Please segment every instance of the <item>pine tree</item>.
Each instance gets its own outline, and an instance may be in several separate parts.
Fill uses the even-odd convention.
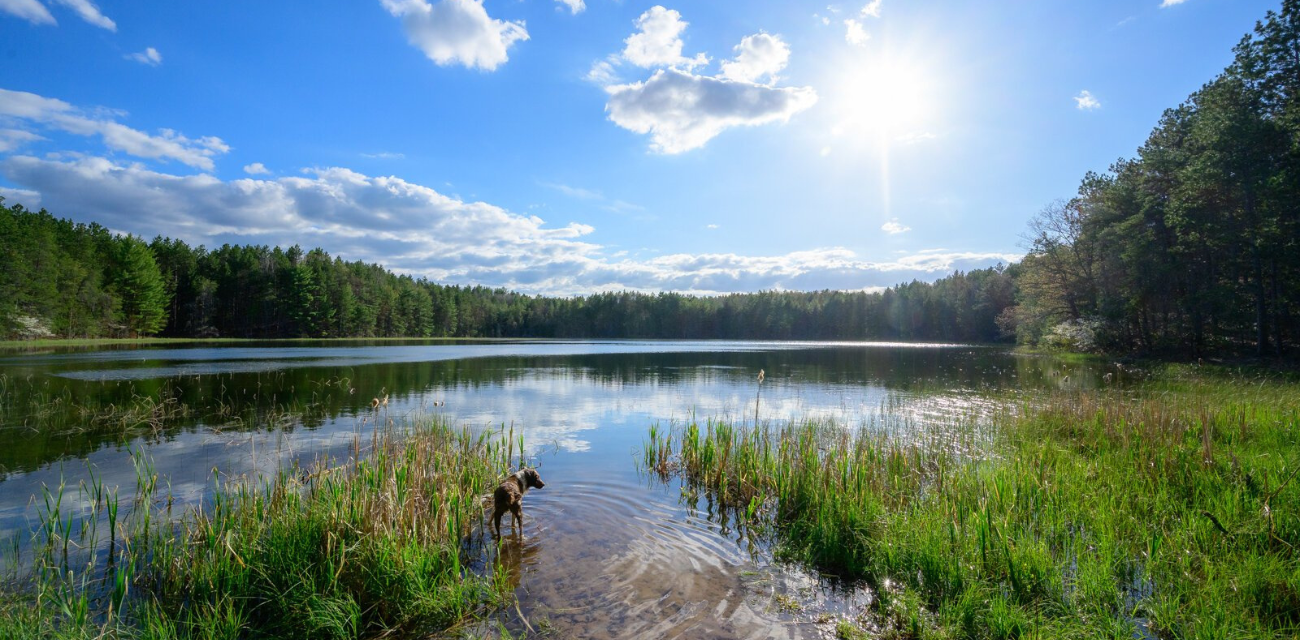
[[[148,245],[140,239],[133,236],[120,236],[118,240],[116,282],[121,303],[121,313],[129,335],[134,337],[154,335],[166,325],[168,298],[160,270]]]

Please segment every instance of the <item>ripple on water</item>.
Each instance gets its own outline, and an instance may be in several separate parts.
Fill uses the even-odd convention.
[[[521,612],[533,626],[544,622],[565,637],[596,638],[793,638],[820,637],[816,625],[796,619],[772,601],[790,580],[788,574],[758,566],[721,528],[698,512],[677,503],[674,487],[647,486],[625,477],[597,477],[577,469],[561,484],[549,481],[545,490],[529,492],[526,501],[522,541],[508,535],[500,550],[500,562],[504,563],[516,588]],[[507,625],[521,627],[526,623],[515,618]],[[503,533],[509,526],[508,517],[503,523]]]

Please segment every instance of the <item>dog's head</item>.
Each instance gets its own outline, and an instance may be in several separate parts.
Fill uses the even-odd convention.
[[[542,488],[545,486],[536,469],[530,468],[521,470],[521,476],[526,488]]]

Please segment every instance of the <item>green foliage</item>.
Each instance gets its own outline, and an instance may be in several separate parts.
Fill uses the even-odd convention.
[[[0,338],[137,336],[277,338],[402,337],[500,337],[728,339],[863,339],[990,342],[1007,337],[995,321],[1015,300],[1012,270],[1000,267],[955,273],[932,284],[911,281],[880,293],[834,291],[737,294],[716,297],[611,292],[571,298],[528,296],[499,288],[449,286],[391,273],[378,265],[343,261],[317,249],[225,245],[212,251],[160,236],[147,245],[132,237],[113,237],[97,225],[78,225],[41,213],[0,206],[0,287]]]
[[[74,502],[63,486],[45,492],[41,526],[31,548],[32,576],[18,584],[0,587],[0,638],[150,638],[181,640],[220,638],[356,638],[445,629],[500,603],[509,590],[489,577],[473,576],[462,565],[472,527],[482,519],[482,499],[507,465],[510,449],[490,434],[477,436],[439,420],[399,431],[393,426],[377,432],[363,451],[359,441],[348,462],[336,466],[324,459],[307,469],[285,468],[273,477],[233,484],[216,483],[210,499],[173,520],[171,495],[158,495],[158,480],[146,458],[135,456],[138,490],[128,522],[117,522],[118,496],[94,480],[78,487],[76,504],[91,504],[89,515],[67,505]],[[108,569],[97,557],[100,535],[110,535]],[[97,513],[107,508],[108,529],[98,527]]]
[[[121,302],[121,312],[128,334],[133,337],[154,335],[162,329],[165,323],[169,299],[160,271],[149,246],[136,237],[127,235],[117,237],[115,280]]]
[[[1280,12],[1270,12],[1235,49],[1235,60],[1227,69],[1177,107],[1166,111],[1135,159],[1118,161],[1105,175],[1087,174],[1075,199],[1047,207],[1031,226],[1032,248],[1021,265],[1019,305],[1006,316],[1023,342],[1044,343],[1063,339],[1057,328],[1081,321],[1092,327],[1093,350],[1202,354],[1212,352],[1284,353],[1300,339],[1300,156],[1300,1],[1284,0]]]
[[[781,555],[872,584],[878,594],[877,625],[895,637],[1132,637],[1140,630],[1158,637],[1294,637],[1300,630],[1300,489],[1300,446],[1293,435],[1300,424],[1300,390],[1294,382],[1170,369],[1135,392],[1101,391],[1003,400],[1009,411],[994,418],[996,438],[974,449],[961,435],[988,431],[962,419],[936,431],[954,440],[926,436],[923,441],[890,438],[891,425],[869,425],[856,433],[835,424],[808,422],[775,427],[735,428],[724,423],[689,424],[670,435],[653,428],[645,456],[648,468],[681,475],[750,531],[774,531]]]

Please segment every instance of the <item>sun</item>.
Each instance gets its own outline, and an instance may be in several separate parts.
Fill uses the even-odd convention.
[[[868,139],[876,143],[905,140],[928,135],[935,114],[937,99],[932,75],[922,66],[904,59],[886,55],[877,55],[848,66],[833,84],[830,97],[837,120],[835,134],[858,139]]]

